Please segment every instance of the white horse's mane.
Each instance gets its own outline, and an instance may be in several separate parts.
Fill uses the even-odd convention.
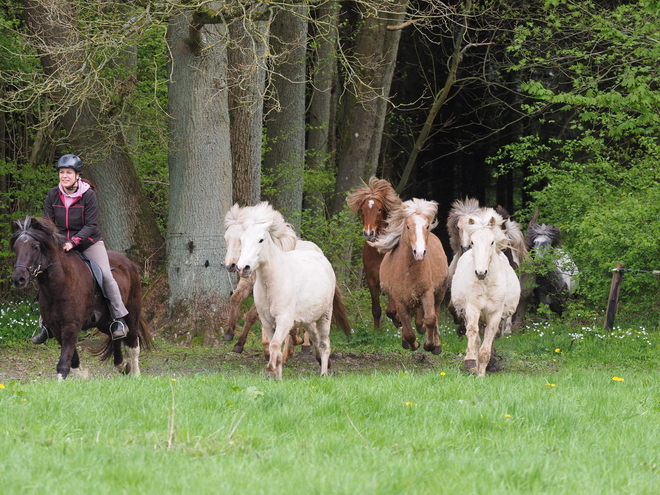
[[[387,221],[388,225],[382,235],[377,240],[368,243],[380,252],[385,252],[390,251],[397,246],[403,233],[406,219],[413,215],[417,214],[426,217],[429,223],[429,228],[432,229],[438,225],[437,217],[438,203],[434,201],[430,201],[418,198],[414,198],[404,202],[398,207],[391,211]]]
[[[264,201],[254,206],[243,208],[242,217],[242,222],[244,229],[253,224],[270,223],[268,230],[274,242],[284,251],[290,251],[295,249],[298,238],[296,233],[291,224],[287,223],[281,213],[273,208],[269,203]]]
[[[470,218],[465,228],[468,232],[470,236],[477,230],[484,228],[488,228],[492,229],[497,247],[501,251],[510,246],[511,241],[502,228],[504,221],[501,215],[496,212],[493,208],[483,208]]]
[[[461,217],[478,214],[480,210],[479,201],[474,198],[469,198],[467,197],[463,200],[455,200],[449,213],[447,220],[447,228],[450,240],[450,246],[455,254],[460,252],[461,248],[461,244],[458,224]]]

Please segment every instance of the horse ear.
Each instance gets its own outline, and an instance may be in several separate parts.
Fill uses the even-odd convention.
[[[468,223],[469,225],[473,225],[475,222],[473,218],[469,218]]]
[[[531,219],[528,224],[529,226],[536,225],[537,223],[539,212],[538,206],[537,208],[536,206],[535,211]]]
[[[492,216],[489,221],[488,224],[491,228],[496,226],[497,224],[497,219],[493,216]]]

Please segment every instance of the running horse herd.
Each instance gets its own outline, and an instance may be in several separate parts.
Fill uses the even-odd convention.
[[[423,349],[436,355],[442,351],[437,320],[446,297],[459,334],[467,337],[463,367],[481,377],[494,367],[494,341],[498,335],[510,333],[522,326],[526,307],[532,298],[561,315],[566,297],[574,291],[577,269],[560,247],[560,230],[550,225],[538,224],[538,211],[529,223],[526,235],[503,207],[483,207],[472,198],[454,201],[446,223],[453,257],[450,265],[439,238],[432,231],[437,225],[438,203],[416,198],[402,202],[388,181],[372,177],[369,182],[349,195],[346,202],[353,213],[360,213],[363,223],[364,244],[362,253],[365,277],[371,297],[374,328],[381,327],[380,293],[387,295],[387,316],[401,331],[403,347],[414,352],[420,345],[414,330],[425,335]],[[323,376],[330,368],[330,328],[333,323],[350,337],[351,329],[343,297],[330,263],[316,243],[299,239],[290,224],[266,201],[255,206],[241,207],[234,205],[225,216],[226,269],[240,274],[240,282],[230,298],[230,310],[224,340],[233,341],[242,303],[252,293],[255,302],[245,315],[243,330],[233,351],[242,352],[251,326],[260,319],[267,373],[280,381],[283,368],[295,345],[303,343],[303,352],[313,349]],[[62,252],[63,239],[47,219],[30,217],[12,223],[11,250],[17,255],[11,281],[21,289],[36,281],[39,288],[39,306],[42,319],[62,347],[56,370],[60,379],[79,371],[80,361],[75,345],[80,330],[95,327],[108,336],[97,352],[103,360],[113,356],[117,370],[139,376],[139,348],[150,348],[152,339],[141,314],[141,291],[138,270],[124,255],[109,251],[113,272],[129,312],[129,335],[124,339],[112,341],[109,332],[109,314],[102,296],[95,287],[93,271],[85,269],[85,261],[75,254]],[[528,257],[545,255],[555,249],[553,269],[535,273],[521,268]],[[123,361],[122,346],[127,350],[129,361]]]

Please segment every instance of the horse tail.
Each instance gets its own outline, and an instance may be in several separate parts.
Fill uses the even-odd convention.
[[[150,350],[154,348],[153,339],[145,319],[141,314],[139,320],[138,331],[138,335],[141,347],[145,350]]]
[[[334,294],[333,301],[332,324],[342,329],[347,337],[350,338],[352,331],[348,317],[347,311],[344,302],[343,296],[337,285]]]
[[[103,362],[114,356],[114,350],[113,339],[107,334],[104,339],[97,345],[90,348],[89,351],[92,355],[96,356]],[[145,319],[140,315],[138,323],[138,327],[136,330],[138,335],[140,347],[144,350],[150,350],[154,348],[153,339]]]
[[[100,361],[104,362],[114,355],[113,339],[110,336],[106,335],[104,339],[97,345],[89,348],[89,352],[93,355],[98,357]]]

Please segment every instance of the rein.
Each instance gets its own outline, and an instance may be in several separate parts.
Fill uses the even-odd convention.
[[[21,264],[15,264],[14,269],[19,267],[26,268],[30,275],[30,281],[34,280],[38,276],[55,263],[53,262],[42,268],[41,264],[35,267],[32,265],[29,266]]]

